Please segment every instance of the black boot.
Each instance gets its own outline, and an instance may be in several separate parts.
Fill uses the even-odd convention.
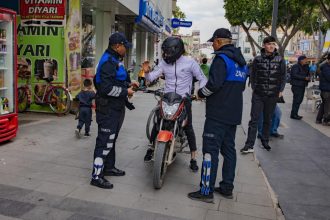
[[[125,171],[118,169],[114,167],[115,168],[109,169],[104,169],[103,173],[105,177],[106,176],[123,176],[125,175]]]
[[[233,199],[233,195],[232,191],[227,190],[229,191],[223,190],[223,189],[219,187],[215,187],[214,190],[214,191],[219,193],[220,194],[224,197],[229,199]]]
[[[201,194],[200,190],[198,191],[189,193],[188,195],[188,199],[189,198],[193,200],[196,200],[208,203],[213,203],[213,199],[214,199],[213,193],[208,194],[210,195],[205,195]]]
[[[191,159],[190,161],[190,165],[189,168],[192,169],[190,170],[194,172],[198,172],[199,167],[198,167],[196,159]]]
[[[149,148],[146,153],[145,157],[144,158],[144,162],[150,162],[152,159],[154,150]]]
[[[268,151],[272,150],[271,149],[271,148],[268,143],[267,141],[262,141],[262,144],[264,148]]]
[[[111,189],[113,188],[113,184],[112,184],[107,180],[103,177],[99,177],[98,179],[92,179],[90,183],[92,185],[100,188],[107,189]]]

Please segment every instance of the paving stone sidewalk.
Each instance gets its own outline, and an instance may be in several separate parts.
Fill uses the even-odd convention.
[[[137,110],[126,112],[126,118],[118,140],[117,149],[117,167],[126,170],[126,176],[109,178],[114,184],[113,190],[105,190],[93,187],[89,185],[91,170],[92,155],[95,143],[96,129],[95,119],[92,125],[91,138],[77,140],[74,135],[74,130],[77,122],[72,115],[61,117],[45,114],[26,113],[19,116],[22,123],[18,136],[14,141],[0,145],[0,219],[8,220],[17,219],[77,219],[81,220],[88,219],[157,219],[161,220],[166,219],[226,220],[269,219],[283,219],[282,214],[274,202],[276,198],[269,187],[263,173],[253,155],[242,156],[238,153],[237,167],[234,194],[234,199],[228,200],[215,193],[215,204],[200,203],[187,198],[187,193],[198,189],[200,173],[194,174],[188,170],[190,156],[188,152],[179,155],[176,162],[169,167],[164,185],[161,190],[154,190],[152,184],[152,164],[144,164],[143,159],[147,144],[145,136],[145,123],[151,108],[155,105],[155,101],[150,94],[138,93],[133,99]],[[203,128],[205,103],[193,102],[194,125],[199,148],[198,161],[201,162],[201,136]],[[245,140],[245,134],[243,128],[238,126],[236,143],[238,152]],[[221,178],[221,166],[219,166],[218,182]]]

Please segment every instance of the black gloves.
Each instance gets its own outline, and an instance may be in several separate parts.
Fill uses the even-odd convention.
[[[134,103],[132,103],[127,100],[125,102],[125,106],[130,110],[134,110],[135,108],[136,107],[132,104]]]

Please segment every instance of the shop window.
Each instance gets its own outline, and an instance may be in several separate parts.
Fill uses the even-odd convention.
[[[95,25],[93,25],[93,18],[91,13],[89,14],[90,13],[87,14],[83,13],[82,20],[82,52],[81,67],[84,68],[94,68],[95,66],[95,57],[96,47],[95,42],[96,44],[95,33]],[[83,12],[87,12],[84,9]]]

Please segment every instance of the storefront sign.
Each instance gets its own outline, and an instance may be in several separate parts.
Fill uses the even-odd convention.
[[[66,0],[20,0],[20,13],[21,17],[22,25],[51,26],[64,26],[65,14],[66,4]]]
[[[154,5],[153,5],[151,1],[145,0],[140,0],[139,16],[136,18],[136,22],[139,23],[143,23],[148,26],[154,31],[157,30],[156,32],[160,32],[161,29],[159,28],[163,27],[164,23],[164,18],[159,10],[158,11]],[[148,20],[148,22],[145,21]],[[154,26],[156,27],[151,27]]]
[[[68,74],[68,82],[69,90],[73,98],[81,91],[81,63],[80,65],[81,57],[81,15],[80,0],[70,0],[70,8],[69,15],[65,31],[66,51],[67,68]]]
[[[165,25],[165,29],[170,35],[171,33],[171,28],[167,25]]]
[[[152,3],[149,1],[145,1],[143,2],[144,16],[145,16],[150,19],[153,23],[159,27],[162,27],[164,22],[164,17],[162,16],[160,11],[156,10]]]
[[[323,51],[321,52],[325,53],[323,52],[328,52],[330,49],[330,30],[327,30],[327,32],[325,38],[323,47]]]
[[[192,26],[192,22],[190,21],[182,21],[176,18],[173,18],[172,21],[172,28],[185,27],[190,27]]]
[[[18,58],[17,62],[18,66],[17,68],[18,80],[18,86],[28,85],[31,91],[33,91],[33,95],[31,95],[32,103],[35,103],[36,97],[43,94],[42,90],[46,87],[47,81],[45,80],[53,79],[53,82],[65,85],[64,50],[64,40],[63,36],[64,28],[62,27],[27,26],[21,25],[20,17],[17,15],[17,36],[18,42],[17,52]],[[48,106],[32,104],[29,109],[33,111],[51,112]]]

